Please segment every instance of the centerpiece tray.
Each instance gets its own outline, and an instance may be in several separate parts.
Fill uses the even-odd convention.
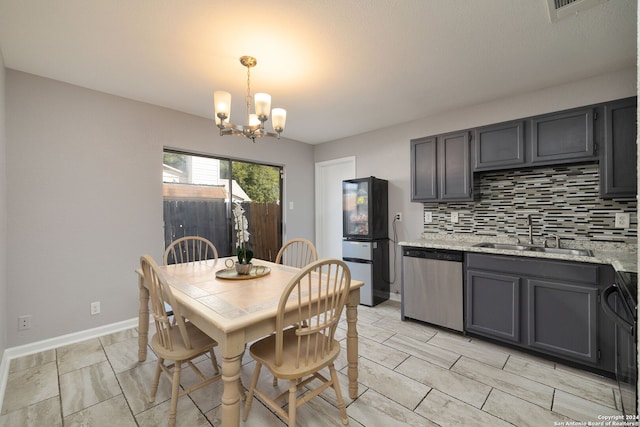
[[[248,274],[238,274],[235,268],[227,268],[216,271],[216,277],[221,279],[230,280],[246,280],[253,279],[265,276],[269,274],[271,270],[270,267],[262,266],[253,266]]]

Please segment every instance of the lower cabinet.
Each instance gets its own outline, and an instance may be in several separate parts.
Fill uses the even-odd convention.
[[[594,264],[523,257],[468,253],[466,258],[465,305],[465,331],[568,361],[610,372],[614,371],[615,353],[610,337],[615,327],[602,312],[599,301],[601,292],[613,278],[613,272],[609,266]]]
[[[465,330],[515,343],[520,343],[520,332],[520,299],[521,279],[515,276],[475,270],[468,270],[465,291]]]
[[[555,281],[527,279],[527,343],[529,347],[562,356],[569,359],[586,361],[595,364],[597,360],[597,310],[598,288],[596,283],[590,286],[586,285],[567,284]]]

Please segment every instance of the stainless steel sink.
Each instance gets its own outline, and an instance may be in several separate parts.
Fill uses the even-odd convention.
[[[530,246],[514,244],[484,242],[474,245],[476,247],[481,247],[497,249],[508,250],[514,250],[521,251],[530,250],[531,248]]]
[[[551,254],[571,255],[582,256],[593,256],[593,252],[588,249],[576,249],[554,248],[544,248],[540,246],[531,246],[503,243],[499,243],[482,242],[473,246],[480,248],[503,249],[511,251],[526,251],[541,252]]]
[[[545,253],[562,254],[580,256],[587,256],[592,257],[594,253],[590,250],[586,249],[578,249],[556,248],[532,247],[531,246],[528,250]]]

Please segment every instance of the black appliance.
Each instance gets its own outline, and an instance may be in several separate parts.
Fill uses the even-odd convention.
[[[389,298],[390,283],[389,278],[388,206],[388,181],[371,177],[343,181],[343,259],[349,267],[352,278],[365,282],[360,292],[360,303],[369,306],[373,306]]]
[[[615,283],[605,289],[601,300],[604,312],[615,321],[615,353],[616,357],[615,372],[625,416],[638,415],[637,398],[637,273],[617,272]]]

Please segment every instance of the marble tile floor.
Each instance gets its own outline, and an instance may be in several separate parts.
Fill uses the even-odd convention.
[[[359,397],[354,400],[348,398],[345,339],[346,329],[339,328],[337,335],[344,345],[337,364],[351,426],[548,426],[571,425],[570,421],[579,422],[600,421],[599,415],[619,415],[620,397],[613,380],[565,366],[500,346],[415,322],[401,322],[399,302],[389,301],[372,308],[361,306],[358,311],[359,349]],[[162,378],[155,404],[148,403],[147,398],[156,360],[151,350],[145,363],[137,363],[137,331],[133,329],[12,360],[0,420],[0,426],[165,426],[170,394],[169,382]],[[178,426],[219,426],[222,383],[217,382],[178,400]],[[298,426],[342,426],[335,404],[335,396],[330,388],[298,409]],[[284,426],[283,421],[255,399],[246,426]],[[249,384],[254,362],[245,354],[242,369],[243,384]],[[274,395],[283,390],[284,382],[273,388],[269,374],[261,375],[262,389],[273,389]],[[210,372],[212,364],[204,357],[198,362],[201,369]],[[189,369],[185,369],[182,383],[186,384],[194,380]]]

